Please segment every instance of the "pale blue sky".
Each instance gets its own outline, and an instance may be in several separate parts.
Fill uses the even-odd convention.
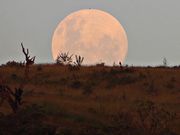
[[[21,52],[20,43],[22,40],[25,46],[29,48],[32,54],[37,55],[37,63],[46,63],[53,62],[51,51],[51,41],[53,32],[60,21],[70,13],[81,9],[92,8],[103,10],[110,13],[119,20],[127,32],[129,43],[129,51],[126,59],[125,64],[142,65],[161,65],[163,57],[166,57],[169,63],[173,65],[180,65],[180,13],[180,0],[0,0],[0,64],[4,63],[10,60],[14,60],[19,61],[23,60],[23,56]]]

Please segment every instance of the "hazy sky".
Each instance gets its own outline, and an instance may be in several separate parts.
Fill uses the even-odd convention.
[[[51,51],[51,45],[52,35],[55,29],[61,20],[72,12],[82,9],[91,8],[99,9],[110,13],[118,19],[126,30],[129,42],[129,51],[126,59],[125,64],[142,65],[161,65],[163,57],[166,57],[169,63],[173,65],[180,65],[180,7],[180,0],[0,0],[0,64],[4,63],[10,60],[22,61],[24,57],[21,51],[20,44],[23,40],[25,46],[29,48],[31,53],[37,56],[37,61],[35,62],[46,63],[53,62]]]

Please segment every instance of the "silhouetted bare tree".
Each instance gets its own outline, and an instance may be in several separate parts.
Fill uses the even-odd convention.
[[[29,49],[28,48],[25,52],[25,49],[23,45],[23,43],[21,43],[23,54],[24,52],[26,62],[26,66],[33,65],[35,60],[35,55],[34,57],[30,57],[29,53]]]
[[[26,61],[25,68],[24,81],[20,83],[19,87],[14,89],[13,91],[8,85],[7,85],[2,81],[0,84],[0,97],[1,99],[0,104],[1,106],[4,101],[7,101],[14,113],[16,113],[19,108],[19,107],[22,103],[22,97],[23,91],[26,81],[27,79],[28,81],[29,66],[33,64],[34,64],[35,58],[35,57],[30,58],[29,54],[29,50],[25,51],[25,50],[22,43],[21,44],[23,53],[24,53],[26,59],[24,60]]]
[[[26,65],[25,72],[25,77],[28,78],[29,76],[28,77],[29,71],[29,66],[34,64],[35,59],[35,55],[34,57],[31,57],[29,54],[29,49],[26,49],[26,51],[23,45],[23,43],[21,43],[22,51],[25,56],[25,67]]]

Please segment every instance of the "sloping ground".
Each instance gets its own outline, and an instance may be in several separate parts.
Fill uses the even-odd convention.
[[[83,67],[79,68],[65,66],[51,65],[37,65],[30,68],[30,78],[25,87],[25,90],[23,98],[23,105],[17,114],[12,114],[7,102],[3,104],[0,109],[2,115],[0,118],[0,134],[8,135],[9,134],[29,135],[54,134],[76,135],[80,134],[85,135],[101,135],[99,134],[116,135],[122,134],[139,135],[143,134],[152,135],[163,135],[165,134],[170,135],[174,133],[180,134],[180,68],[147,68],[133,67],[129,68],[111,67]],[[16,66],[14,67],[0,67],[0,77],[11,87],[17,87],[23,80],[24,68]]]

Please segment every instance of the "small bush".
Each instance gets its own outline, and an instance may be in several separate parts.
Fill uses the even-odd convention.
[[[67,53],[60,53],[57,58],[56,60],[56,64],[64,65],[68,65],[72,64],[72,56],[74,55],[69,55],[68,51]]]
[[[84,57],[83,57],[76,55],[75,54],[76,61],[73,63],[77,66],[80,67],[82,64],[84,60]]]
[[[15,67],[24,67],[25,64],[21,62],[12,61],[8,61],[4,66]]]
[[[166,67],[167,67],[168,63],[166,58],[164,58],[163,61],[163,66]]]

